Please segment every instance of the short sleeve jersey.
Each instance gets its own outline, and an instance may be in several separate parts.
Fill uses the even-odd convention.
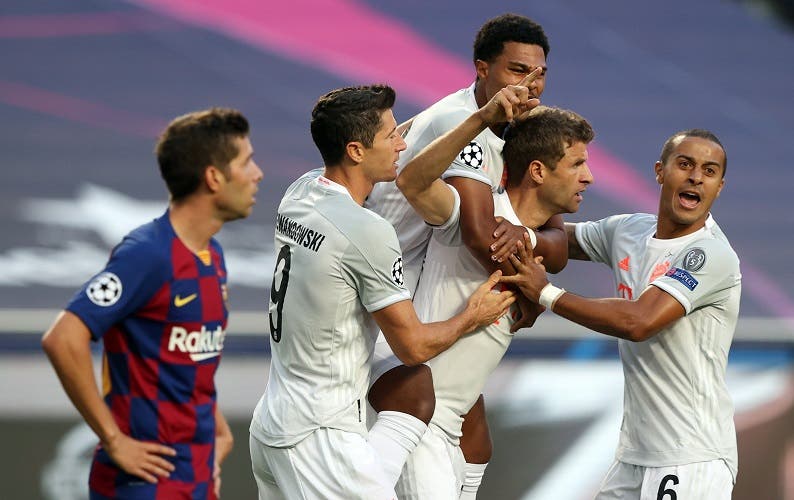
[[[461,429],[463,418],[477,400],[488,378],[502,358],[513,337],[509,330],[514,321],[511,314],[507,314],[494,323],[463,336],[449,348],[426,363],[432,371],[436,403],[432,422],[444,431],[452,443],[457,444],[462,433]],[[456,201],[452,215],[444,225],[434,228],[428,248],[423,272],[413,301],[419,317],[423,322],[442,321],[462,311],[465,307],[470,296],[489,275],[464,245],[460,231],[460,213],[459,196],[453,186],[447,186],[455,195]],[[516,225],[521,224],[511,205],[507,193],[494,193],[495,215],[503,217]]]
[[[411,293],[415,292],[430,235],[431,229],[413,209],[393,182],[377,183],[364,205],[381,215],[393,225],[397,233],[403,255],[406,284]],[[474,95],[474,84],[444,98],[416,116],[406,137],[407,149],[400,154],[398,165],[400,170],[432,141],[456,127],[478,109]],[[501,154],[504,141],[487,128],[475,138],[456,158],[442,177],[467,177],[486,183],[496,191],[502,183],[503,163]]]
[[[654,467],[677,465],[717,459],[725,459],[735,478],[737,470],[737,452],[732,403],[725,384],[726,365],[739,311],[741,276],[738,258],[725,236],[710,215],[704,228],[684,237],[663,240],[655,238],[657,216],[645,214],[611,216],[600,221],[577,224],[576,236],[580,245],[593,261],[606,263],[613,269],[617,295],[627,299],[636,299],[649,286],[654,286],[673,296],[685,309],[686,315],[648,340],[636,343],[620,339],[619,347],[625,378],[623,423],[616,457],[625,463]]]
[[[282,447],[295,444],[321,426],[365,434],[364,402],[377,326],[370,314],[397,302],[411,299],[403,283],[401,254],[395,231],[385,219],[356,203],[345,188],[320,175],[323,170],[315,170],[303,176],[288,188],[279,206],[275,229],[275,248],[277,259],[269,309],[272,357],[268,386],[255,412],[251,427],[252,435],[269,446]]]
[[[122,432],[136,439],[166,444],[176,449],[175,470],[169,479],[173,482],[181,482],[190,491],[199,493],[209,487],[214,459],[216,392],[214,377],[222,353],[227,321],[226,294],[226,271],[221,246],[213,239],[210,243],[208,264],[189,250],[176,235],[166,212],[163,216],[130,232],[113,251],[104,270],[85,284],[66,307],[86,324],[94,340],[103,339],[103,364],[102,377],[104,398]],[[90,480],[92,491],[114,498],[122,484],[140,482],[139,478],[127,475],[117,468],[100,445],[97,451]]]

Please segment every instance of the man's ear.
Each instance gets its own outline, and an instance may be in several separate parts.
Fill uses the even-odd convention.
[[[543,184],[545,180],[545,170],[546,166],[542,161],[538,160],[533,160],[528,166],[526,175],[535,183],[539,185]]]
[[[226,179],[224,173],[219,169],[212,165],[208,165],[210,166],[205,167],[204,174],[204,180],[207,187],[209,191],[213,193],[219,191]]]
[[[346,154],[353,162],[357,164],[363,162],[365,157],[365,146],[360,142],[354,141],[346,144]]]
[[[659,185],[663,184],[663,164],[659,161],[657,161],[654,166],[655,175],[656,181]]]
[[[478,80],[482,80],[487,77],[489,69],[489,63],[478,58],[475,62],[475,68]]]

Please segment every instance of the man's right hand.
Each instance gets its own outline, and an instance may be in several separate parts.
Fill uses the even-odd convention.
[[[529,86],[536,77],[539,76],[543,68],[538,67],[527,75],[518,85],[508,85],[495,94],[488,103],[478,110],[478,113],[485,124],[489,126],[494,124],[512,121],[516,117],[522,115],[540,104],[539,99],[532,97]]]
[[[477,326],[485,326],[493,323],[499,318],[508,312],[508,308],[516,301],[515,292],[508,290],[499,292],[493,288],[497,285],[501,276],[501,271],[497,270],[480,286],[470,298],[468,302],[467,308],[473,311],[474,317],[474,321]]]
[[[127,473],[140,477],[150,483],[157,483],[157,476],[169,477],[176,467],[162,456],[176,456],[176,450],[158,443],[140,441],[132,438],[120,432],[118,435],[106,443],[102,443],[105,450],[116,465]]]

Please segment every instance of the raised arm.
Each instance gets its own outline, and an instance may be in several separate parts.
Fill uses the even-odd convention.
[[[124,434],[117,425],[108,407],[100,396],[93,369],[90,346],[90,331],[80,318],[71,312],[64,311],[58,317],[53,325],[43,336],[42,346],[54,368],[69,398],[99,439],[103,447],[118,466],[126,472],[137,476],[151,483],[157,483],[156,476],[167,477],[174,469],[174,465],[160,455],[175,456],[177,451],[159,444],[138,441]]]
[[[539,101],[529,96],[528,84],[539,74],[539,70],[535,70],[524,78],[518,85],[508,86],[501,90],[486,104],[453,129],[432,142],[407,164],[398,177],[396,183],[414,209],[429,223],[436,225],[442,224],[450,217],[454,204],[454,196],[442,183],[440,177],[464,147],[490,125],[511,120],[516,116],[538,105]],[[492,200],[490,217],[493,222],[493,205]]]
[[[412,302],[408,300],[398,302],[373,313],[373,316],[395,354],[407,366],[417,365],[429,360],[448,348],[461,336],[480,326],[490,324],[506,313],[508,308],[515,301],[515,293],[508,291],[499,293],[491,290],[499,281],[500,272],[492,274],[469,299],[467,306],[462,312],[448,320],[425,324],[418,319]]]

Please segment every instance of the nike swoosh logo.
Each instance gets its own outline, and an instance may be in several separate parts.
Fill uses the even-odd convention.
[[[197,292],[192,294],[185,297],[180,297],[180,295],[176,295],[174,299],[174,305],[178,308],[182,307],[187,304],[194,300],[197,296]]]

